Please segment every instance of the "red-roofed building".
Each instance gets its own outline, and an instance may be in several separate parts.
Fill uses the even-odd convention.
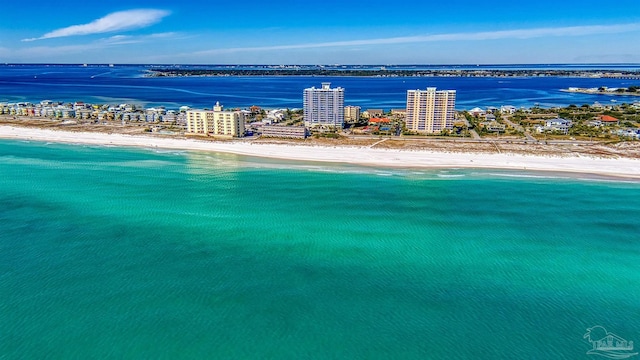
[[[608,125],[612,125],[614,124],[618,125],[619,124],[619,120],[618,119],[608,115],[600,115],[598,119],[604,124]]]
[[[369,125],[379,125],[377,126],[384,125],[389,125],[391,122],[392,121],[388,118],[370,118],[369,121]]]

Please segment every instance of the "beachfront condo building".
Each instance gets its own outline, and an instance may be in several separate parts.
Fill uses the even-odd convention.
[[[208,124],[210,120],[211,121],[213,117],[210,111],[204,110],[188,110],[186,114],[187,133],[194,134],[209,135],[209,130]],[[208,118],[210,114],[210,119]]]
[[[330,127],[339,129],[343,129],[344,119],[344,89],[340,87],[335,88],[331,88],[329,82],[323,82],[322,87],[318,89],[314,87],[310,88],[304,89],[303,99],[304,121],[306,127]]]
[[[435,87],[430,87],[425,90],[407,90],[406,126],[407,130],[422,133],[439,133],[446,129],[452,129],[455,117],[455,104],[456,90],[445,90],[437,91]]]
[[[187,128],[187,133],[192,134],[233,137],[242,137],[245,132],[245,114],[240,111],[224,111],[222,106],[218,101],[212,110],[189,110],[186,112]]]
[[[352,123],[358,122],[360,118],[361,107],[359,106],[345,106],[344,109],[345,114],[344,118],[345,122]]]

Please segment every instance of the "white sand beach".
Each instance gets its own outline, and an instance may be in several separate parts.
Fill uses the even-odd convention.
[[[349,163],[377,167],[424,168],[485,168],[579,173],[640,179],[640,159],[622,158],[605,158],[580,155],[558,156],[541,156],[504,153],[500,154],[447,152],[383,149],[364,147],[334,146],[314,146],[261,143],[253,143],[249,141],[210,141],[161,137],[150,135],[131,135],[88,132],[76,132],[8,126],[0,126],[0,138],[67,143],[173,149],[230,153],[251,156],[315,162]]]

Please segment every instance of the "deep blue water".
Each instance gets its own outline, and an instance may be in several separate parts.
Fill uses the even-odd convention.
[[[573,94],[561,92],[564,87],[617,87],[640,86],[640,80],[577,78],[559,77],[519,78],[412,77],[390,78],[334,77],[202,77],[180,78],[143,78],[147,66],[116,66],[112,68],[101,66],[70,66],[20,65],[16,66],[0,66],[0,102],[38,101],[46,99],[65,102],[84,101],[92,103],[114,103],[131,102],[147,106],[165,106],[169,108],[177,108],[184,105],[195,107],[211,107],[217,100],[226,106],[243,108],[255,105],[267,108],[302,108],[302,93],[304,88],[316,86],[325,81],[330,81],[332,85],[345,88],[345,104],[373,108],[405,108],[406,90],[432,87],[457,90],[457,109],[478,107],[509,105],[531,107],[537,104],[543,107],[605,103],[615,100],[619,103],[638,101],[637,97],[610,97],[602,95]],[[567,68],[594,69],[590,67],[566,65]],[[613,66],[612,70],[621,69]]]

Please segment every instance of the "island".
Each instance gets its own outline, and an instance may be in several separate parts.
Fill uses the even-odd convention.
[[[150,77],[201,77],[224,76],[329,76],[336,77],[343,76],[366,77],[551,77],[611,78],[640,79],[640,71],[618,71],[588,70],[544,69],[457,69],[453,68],[435,69],[429,69],[419,68],[413,69],[382,66],[377,67],[339,66],[334,67],[320,66],[258,66],[244,67],[238,66],[216,67],[160,67],[148,69],[145,76]]]
[[[597,88],[588,88],[570,87],[565,89],[561,89],[560,91],[567,92],[582,93],[586,94],[609,95],[639,96],[640,96],[640,86],[630,86],[627,88],[619,87],[621,88],[611,88],[602,86]]]

